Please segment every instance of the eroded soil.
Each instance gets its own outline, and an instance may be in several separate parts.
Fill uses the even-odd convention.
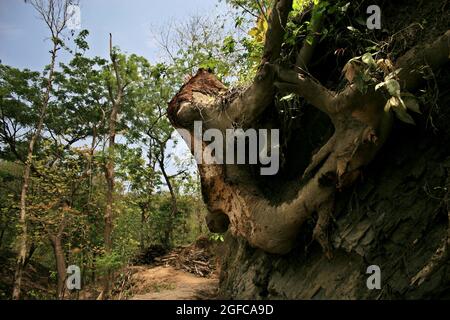
[[[218,278],[214,275],[208,278],[200,277],[184,271],[178,270],[170,266],[159,266],[153,267],[135,266],[131,280],[133,285],[131,300],[196,300],[213,299],[217,296]]]

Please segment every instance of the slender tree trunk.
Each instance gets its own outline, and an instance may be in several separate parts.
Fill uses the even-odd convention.
[[[171,197],[171,210],[167,225],[164,234],[164,242],[165,246],[169,247],[172,245],[173,235],[174,220],[178,211],[177,206],[177,198],[173,186],[167,173],[165,169],[164,160],[164,149],[165,148],[161,147],[161,154],[159,159],[158,157],[158,162],[160,166],[162,173],[169,190]]]
[[[111,121],[109,135],[109,145],[108,158],[106,166],[106,170],[105,174],[107,185],[106,206],[105,217],[104,215],[105,225],[104,235],[105,241],[105,247],[108,253],[112,248],[112,242],[111,238],[112,230],[112,221],[114,196],[115,180],[115,172],[114,167],[115,163],[114,159],[115,139],[115,132],[116,110],[117,106],[113,105],[113,110],[110,121]]]
[[[26,267],[31,260],[32,257],[34,253],[37,248],[36,244],[33,241],[30,246],[30,250],[29,248],[28,253],[27,255],[24,263],[24,267]]]
[[[140,235],[140,251],[143,252],[144,252],[145,248],[145,228],[146,214],[146,210],[143,205],[141,208],[141,216]]]
[[[145,226],[147,222],[147,214],[149,210],[151,203],[151,196],[153,192],[154,185],[153,184],[153,178],[149,177],[147,181],[147,190],[145,196],[145,201],[140,205],[141,213],[141,219],[140,242],[141,252],[145,251],[145,230],[146,232]],[[149,150],[147,155],[148,159],[148,168],[151,169],[151,174],[153,175],[155,171],[156,162],[154,160],[150,144]]]
[[[68,209],[67,205],[64,205],[61,220],[56,235],[49,235],[50,240],[53,248],[56,263],[57,275],[57,299],[64,299],[65,284],[67,269],[62,241],[63,235],[65,229],[66,223],[66,210]]]
[[[200,207],[199,206],[195,206],[198,208],[196,208],[197,214],[196,212],[197,218],[197,220],[199,228],[199,234],[202,235],[203,235],[204,231],[203,228],[203,224],[204,218],[202,216],[201,212],[202,212]]]
[[[20,207],[19,224],[20,228],[19,247],[17,259],[17,263],[15,272],[12,297],[15,300],[20,299],[20,291],[22,278],[22,274],[25,263],[27,251],[27,240],[28,236],[27,223],[27,197],[30,180],[30,176],[32,165],[34,150],[35,146],[40,138],[52,88],[57,51],[59,46],[55,39],[53,43],[53,48],[51,52],[51,59],[49,75],[47,81],[47,86],[44,94],[38,122],[36,129],[29,142],[23,178],[23,182],[20,199]]]
[[[112,231],[113,227],[112,223],[113,217],[114,193],[115,185],[115,146],[116,124],[119,111],[122,101],[123,89],[117,62],[117,57],[113,51],[112,36],[110,33],[110,56],[116,77],[117,91],[115,97],[113,94],[112,88],[109,88],[110,98],[112,106],[109,122],[109,133],[108,138],[109,142],[107,162],[105,168],[105,176],[107,184],[106,203],[106,208],[104,216],[104,220],[105,224],[104,233],[105,250],[108,255],[112,250]],[[108,269],[104,282],[104,288],[100,298],[104,299],[108,297],[110,288],[111,273]]]
[[[53,247],[56,264],[57,272],[57,298],[63,300],[64,296],[66,273],[67,270],[61,235],[57,235],[51,238],[52,247]]]
[[[107,192],[107,201],[105,214],[104,218],[105,222],[105,228],[104,232],[105,242],[105,247],[108,252],[111,251],[112,245],[111,237],[112,229],[113,201],[114,202],[113,196],[114,192],[115,184],[114,177],[115,179],[113,152],[115,145],[114,138],[115,140],[115,132],[110,131],[110,135],[109,152],[106,168]]]
[[[2,230],[0,234],[0,248],[1,248],[4,235],[5,229],[7,228],[2,228]]]
[[[114,202],[115,174],[114,167],[115,163],[114,160],[115,138],[115,124],[117,116],[117,111],[118,105],[115,103],[113,103],[113,108],[110,119],[109,138],[109,146],[107,163],[105,167],[105,176],[107,184],[106,203],[106,207],[104,217],[104,221],[105,225],[104,230],[104,240],[105,250],[107,254],[111,253],[112,249],[112,226],[113,206]],[[108,270],[105,277],[104,288],[104,297],[105,299],[109,291],[110,272]]]
[[[94,125],[92,131],[93,129],[91,144],[91,146],[89,150],[88,165],[89,180],[88,181],[89,185],[88,194],[88,204],[90,204],[92,196],[93,186],[93,160],[96,146],[97,138],[97,127],[98,126]]]

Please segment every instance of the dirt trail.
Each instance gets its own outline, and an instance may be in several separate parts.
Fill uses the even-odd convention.
[[[214,299],[217,293],[218,284],[218,280],[216,276],[205,278],[194,275],[190,273],[178,270],[170,266],[162,266],[150,267],[136,266],[132,277],[133,289],[133,294],[130,300],[195,300]]]

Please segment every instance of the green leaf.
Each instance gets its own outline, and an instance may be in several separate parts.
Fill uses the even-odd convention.
[[[298,11],[302,11],[312,2],[308,0],[294,0],[293,3],[293,7],[292,5],[293,10]],[[314,5],[316,5],[320,2],[317,0],[315,0],[313,1]]]
[[[293,10],[301,10],[302,8],[303,1],[301,0],[294,0],[293,3]]]
[[[386,82],[385,84],[387,89],[391,96],[395,96],[399,97],[400,95],[400,84],[395,79],[391,79],[387,81]]]
[[[347,2],[344,6],[340,7],[341,14],[342,13],[348,12],[347,11],[350,5],[350,2]]]
[[[369,53],[365,53],[362,57],[363,58],[361,58],[364,63],[372,67],[376,67],[376,63],[372,56],[373,55]]]
[[[354,82],[356,86],[361,93],[366,93],[367,91],[367,85],[366,80],[364,76],[360,71],[358,74],[357,72],[355,79],[354,77]]]
[[[408,93],[409,94],[402,94],[402,97],[405,105],[407,109],[408,109],[419,114],[421,114],[421,112],[419,104],[417,100],[413,95]]]
[[[354,20],[360,25],[366,27],[367,23],[366,25],[366,19],[365,21],[362,17],[358,17]]]
[[[398,119],[402,121],[403,122],[410,124],[415,125],[415,122],[413,118],[408,114],[406,110],[401,107],[397,106],[399,107],[393,107],[393,109]]]
[[[295,96],[295,94],[293,93],[290,94],[285,96],[280,99],[280,101],[288,101],[292,100]]]

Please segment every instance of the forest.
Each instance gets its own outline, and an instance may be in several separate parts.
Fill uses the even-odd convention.
[[[32,9],[47,34],[47,65],[38,71],[0,63],[0,300],[212,299],[450,299],[450,156],[449,105],[450,13],[448,1],[242,0],[217,0],[221,14],[195,14],[152,31],[161,54],[159,60],[124,51],[113,32],[104,32],[105,56],[92,55],[92,31],[74,26],[74,8],[83,8],[83,0],[25,0],[20,4]],[[368,269],[382,273],[370,288]]]

